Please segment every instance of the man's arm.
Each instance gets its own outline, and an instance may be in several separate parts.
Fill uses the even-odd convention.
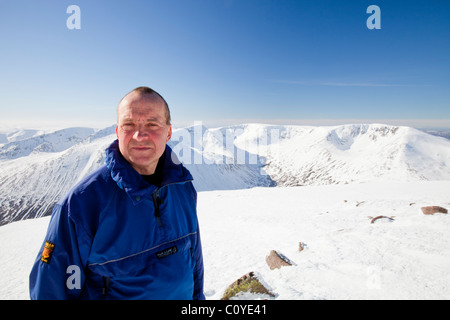
[[[89,237],[82,228],[78,227],[70,217],[65,207],[57,203],[54,208],[45,239],[31,271],[29,280],[30,292],[30,298],[34,300],[41,299],[78,299],[85,281],[84,268],[87,257],[87,252],[90,240]]]

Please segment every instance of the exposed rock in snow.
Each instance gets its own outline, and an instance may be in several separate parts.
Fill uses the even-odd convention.
[[[266,256],[266,261],[268,265],[271,270],[276,269],[278,269],[284,266],[291,266],[292,264],[285,256],[274,250],[271,250],[269,254],[269,255]]]
[[[448,212],[448,210],[442,207],[438,206],[426,206],[428,207],[423,207],[421,208],[422,212],[426,215],[431,215],[437,213],[442,213],[447,214]]]

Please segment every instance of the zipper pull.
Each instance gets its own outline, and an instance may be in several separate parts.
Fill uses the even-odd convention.
[[[103,276],[102,278],[103,282],[102,295],[105,296],[108,294],[110,287],[110,277],[107,277]]]

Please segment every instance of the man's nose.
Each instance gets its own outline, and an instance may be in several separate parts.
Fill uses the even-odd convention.
[[[138,126],[138,127],[135,132],[133,136],[133,138],[137,140],[141,140],[147,137],[148,137],[148,132],[146,131],[144,126]]]

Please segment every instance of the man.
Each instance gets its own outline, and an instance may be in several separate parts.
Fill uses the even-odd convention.
[[[170,111],[166,102],[158,93],[147,87],[139,87],[127,94],[120,102],[117,109],[118,117],[116,129],[117,139],[106,149],[106,164],[88,176],[55,205],[45,240],[30,275],[30,295],[32,299],[204,299],[203,288],[203,262],[196,210],[196,194],[189,171],[176,161],[171,150],[166,144],[171,137]]]

